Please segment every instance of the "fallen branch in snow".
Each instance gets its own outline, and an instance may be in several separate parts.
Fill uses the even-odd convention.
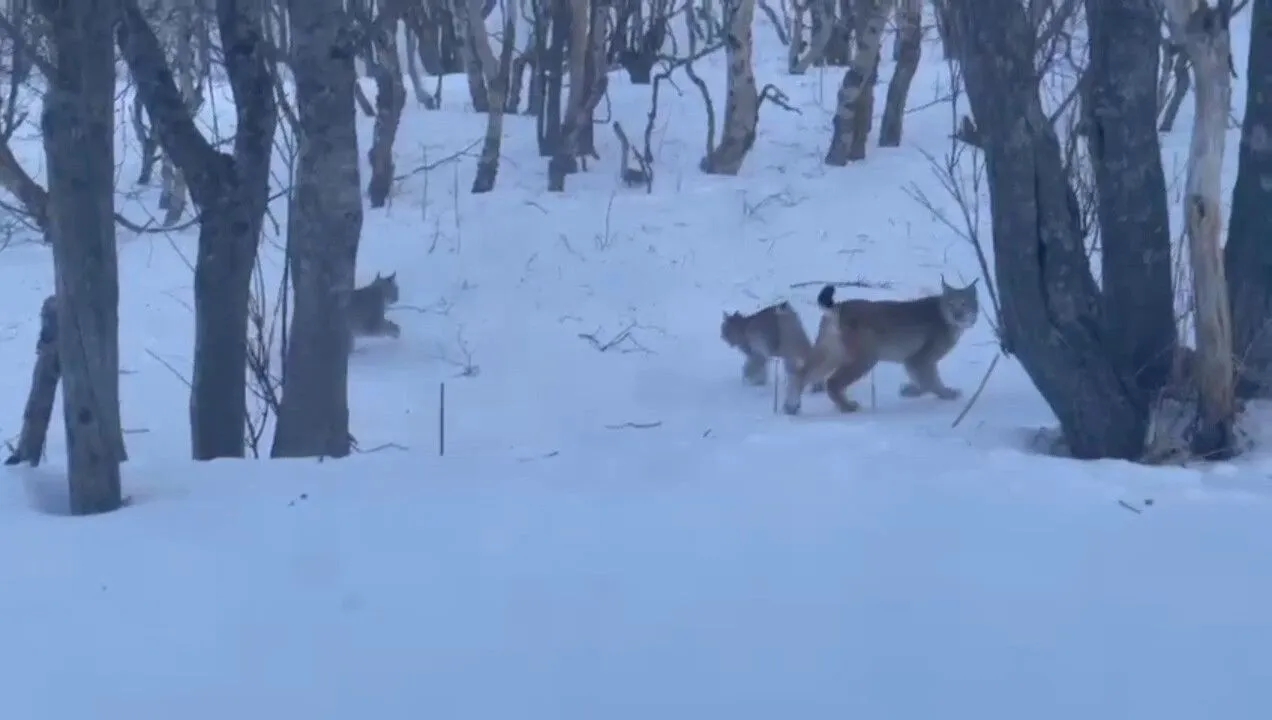
[[[484,138],[474,141],[462,149],[454,153],[434,162],[422,165],[393,178],[394,183],[407,179],[416,175],[426,173],[438,168],[449,163],[455,162],[461,159],[475,156],[472,151],[483,142]]]
[[[847,287],[869,289],[892,289],[893,285],[890,281],[873,282],[862,279],[847,281],[805,281],[794,283],[789,286],[792,289],[796,289],[808,287],[831,285],[837,288],[845,288]]]
[[[638,327],[634,322],[607,341],[599,340],[600,329],[593,333],[579,333],[578,337],[587,341],[599,352],[607,352],[611,350],[615,350],[621,353],[629,353],[640,352],[648,354],[653,353],[633,338],[631,332]],[[624,347],[625,342],[628,346]]]
[[[518,462],[529,462],[537,460],[553,458],[560,454],[560,450],[554,450],[537,456],[531,456],[518,458]]]
[[[1131,505],[1123,500],[1118,499],[1118,504],[1122,507],[1136,514],[1142,514],[1142,510]]]
[[[364,450],[355,446],[352,448],[354,452],[361,454],[369,454],[391,449],[402,451],[407,451],[410,449],[403,445],[396,443],[391,442],[385,443]]]
[[[1002,354],[997,352],[994,356],[977,388],[971,396],[965,406],[953,422],[950,428],[956,428],[965,418],[983,391]]]
[[[659,427],[663,424],[662,421],[655,421],[646,423],[629,422],[613,425],[605,425],[604,428],[611,430],[634,429],[651,429]]]

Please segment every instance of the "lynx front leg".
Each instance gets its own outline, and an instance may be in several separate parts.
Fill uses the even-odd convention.
[[[767,358],[760,355],[748,353],[745,360],[742,373],[744,382],[751,385],[762,386],[767,383]]]
[[[401,332],[401,327],[391,320],[385,319],[381,328],[381,333],[384,335],[395,338],[400,338]]]
[[[936,364],[917,365],[912,368],[907,368],[920,394],[930,392],[943,400],[956,400],[962,396],[962,391],[945,385],[940,377]]]
[[[801,409],[803,389],[811,382],[815,389],[833,368],[834,358],[823,352],[819,352],[815,349],[806,363],[796,371],[788,373],[786,392],[783,407],[784,412],[789,415],[797,415]]]

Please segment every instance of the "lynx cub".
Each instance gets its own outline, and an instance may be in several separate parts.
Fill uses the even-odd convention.
[[[401,329],[397,324],[385,317],[388,306],[399,301],[399,291],[395,272],[385,276],[377,275],[371,283],[364,287],[355,289],[351,294],[348,312],[349,328],[352,337],[377,336],[400,337]]]
[[[721,337],[725,343],[741,352],[745,357],[742,371],[743,381],[753,385],[764,385],[767,381],[766,367],[769,359],[778,357],[782,360],[789,384],[803,366],[811,349],[811,343],[797,313],[786,301],[762,309],[751,315],[744,315],[740,312],[724,313],[721,328]],[[822,384],[814,380],[811,388],[815,393]]]
[[[803,387],[810,377],[825,378],[826,392],[841,412],[856,412],[861,406],[846,397],[845,390],[881,361],[903,364],[910,380],[900,388],[901,397],[914,398],[930,393],[946,401],[958,398],[962,391],[944,385],[938,372],[937,363],[953,349],[963,333],[978,320],[979,307],[975,281],[962,288],[951,287],[943,280],[940,294],[903,301],[876,301],[857,299],[834,302],[834,286],[828,284],[816,298],[824,313],[822,325],[808,362],[788,388],[784,406],[785,413],[799,413]]]

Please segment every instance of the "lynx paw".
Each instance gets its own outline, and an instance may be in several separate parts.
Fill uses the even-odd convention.
[[[817,381],[810,384],[809,390],[814,393],[820,393],[825,391],[825,385],[824,381]]]
[[[753,386],[763,386],[767,384],[767,377],[763,375],[754,376],[750,375],[744,375],[743,379],[745,384]]]
[[[784,413],[790,416],[795,416],[799,414],[801,409],[800,403],[796,402],[792,403],[788,402],[783,404],[783,409]]]
[[[843,413],[854,413],[860,411],[862,406],[859,402],[852,400],[845,400],[841,402],[836,402],[837,408]]]
[[[959,399],[962,395],[962,391],[955,388],[943,388],[935,392],[940,399],[950,401]]]
[[[916,384],[907,382],[900,387],[899,393],[901,397],[908,398],[916,398],[921,396],[924,394],[924,390]]]

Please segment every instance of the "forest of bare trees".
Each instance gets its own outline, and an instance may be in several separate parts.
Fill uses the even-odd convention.
[[[394,143],[408,103],[433,111],[453,92],[486,121],[471,192],[496,192],[506,115],[533,116],[546,188],[559,193],[602,152],[596,129],[611,126],[623,183],[653,192],[658,174],[650,142],[661,96],[677,81],[706,105],[702,173],[738,175],[768,114],[798,111],[755,59],[756,33],[771,33],[786,49],[786,75],[833,68],[841,79],[823,163],[840,167],[865,160],[872,131],[880,148],[901,145],[911,84],[926,49],[937,48],[951,70],[955,125],[950,158],[933,164],[963,206],[984,200],[957,190],[968,176],[983,171],[990,217],[986,246],[974,222],[963,227],[988,277],[1001,349],[1018,360],[1058,418],[1066,447],[1075,457],[1145,459],[1154,414],[1167,396],[1196,406],[1191,451],[1206,458],[1235,454],[1238,399],[1263,396],[1271,381],[1272,248],[1261,210],[1270,197],[1272,91],[1272,1],[1105,0],[531,0],[9,0],[0,22],[5,91],[0,101],[0,184],[10,197],[5,206],[42,234],[52,250],[58,282],[44,324],[27,425],[47,425],[53,395],[37,389],[62,380],[72,504],[78,514],[109,510],[121,504],[119,466],[125,457],[118,396],[118,281],[114,234],[196,226],[194,344],[189,410],[192,455],[197,460],[246,457],[260,435],[248,398],[266,391],[276,414],[273,457],[343,457],[357,444],[349,424],[346,321],[364,215],[385,207],[394,191]],[[262,316],[253,276],[271,199],[272,157],[282,137],[295,141],[287,188],[286,281],[280,347],[261,346]],[[1231,217],[1224,223],[1221,177],[1232,92],[1229,21],[1239,11],[1253,14],[1245,107]],[[1186,252],[1175,253],[1159,137],[1186,94],[1197,107],[1180,217]],[[49,187],[40,187],[7,143],[24,119],[22,88],[39,88]],[[599,114],[614,72],[649,90],[648,126],[627,129]],[[238,125],[230,142],[211,140],[195,122],[213,84],[230,88]],[[116,183],[153,184],[157,165],[162,217],[143,223],[114,211]],[[115,133],[132,133],[142,154],[140,177],[115,179]],[[43,452],[43,428],[25,429],[11,461],[37,463]],[[716,98],[696,67],[717,52],[726,67],[723,95]],[[889,49],[894,64],[878,129],[874,123],[879,67]],[[1048,79],[1061,66],[1075,78],[1060,99],[1047,97]],[[131,127],[114,127],[115,92],[128,89]],[[374,119],[370,147],[358,148],[357,115]],[[260,355],[278,349],[282,361],[277,372]],[[367,97],[358,77],[373,81],[374,98]]]

